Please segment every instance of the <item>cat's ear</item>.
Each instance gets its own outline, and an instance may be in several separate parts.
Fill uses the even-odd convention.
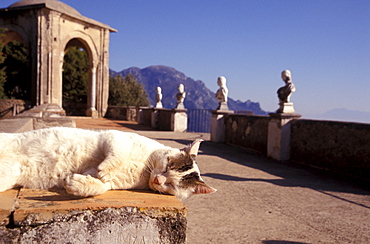
[[[194,140],[191,144],[182,149],[181,150],[181,151],[185,151],[187,154],[194,155],[196,156],[198,153],[199,147],[201,142],[205,140],[201,139],[197,138],[199,139]]]
[[[204,194],[213,193],[217,191],[215,188],[209,186],[202,182],[201,182],[197,184],[194,190],[193,194]]]

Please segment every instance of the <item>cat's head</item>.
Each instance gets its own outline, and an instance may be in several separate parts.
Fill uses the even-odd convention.
[[[197,139],[190,145],[180,150],[171,148],[161,149],[154,152],[151,156],[151,166],[152,168],[149,183],[151,189],[159,192],[174,195],[180,200],[184,200],[194,194],[201,194],[212,193],[217,190],[205,184],[200,175],[200,171],[196,162],[196,157],[198,153],[199,146],[202,140],[201,139]]]

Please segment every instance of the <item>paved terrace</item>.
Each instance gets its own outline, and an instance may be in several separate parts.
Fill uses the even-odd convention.
[[[266,244],[335,243],[370,243],[370,189],[359,183],[351,183],[345,179],[320,171],[287,163],[277,162],[241,149],[223,144],[209,142],[209,134],[199,133],[182,133],[151,131],[147,128],[130,122],[101,119],[95,120],[76,120],[77,127],[126,130],[133,130],[137,133],[149,137],[169,146],[182,148],[196,138],[201,138],[205,139],[200,148],[200,153],[197,159],[204,181],[219,190],[214,194],[194,196],[183,203],[188,209],[187,219],[188,223],[187,242],[191,244],[202,243],[262,243]]]
[[[370,189],[360,184],[355,184],[324,172],[300,166],[277,162],[241,149],[223,144],[209,142],[209,134],[197,133],[181,133],[154,131],[131,122],[114,120],[81,118],[76,120],[77,127],[91,129],[114,129],[134,132],[154,139],[168,146],[182,148],[196,138],[202,138],[206,140],[201,146],[198,161],[204,181],[219,190],[214,194],[194,196],[184,202],[188,210],[187,215],[187,243],[193,244],[200,243],[253,243],[276,244],[331,243],[370,243]],[[122,191],[122,202],[131,201],[129,192]],[[108,192],[99,197],[109,201],[112,195]],[[115,195],[113,203],[118,203]],[[179,202],[178,209],[183,208]]]

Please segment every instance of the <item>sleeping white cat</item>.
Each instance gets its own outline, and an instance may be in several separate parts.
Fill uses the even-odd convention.
[[[39,189],[48,189],[54,187],[64,187],[68,193],[80,196],[92,196],[101,194],[111,189],[151,189],[158,192],[172,194],[183,200],[195,194],[216,192],[215,189],[206,185],[201,178],[198,166],[195,160],[201,140],[196,140],[190,145],[180,150],[165,146],[155,141],[137,134],[112,130],[94,131],[71,128],[58,128],[54,127],[22,133],[0,133],[0,192],[16,187],[21,187]]]

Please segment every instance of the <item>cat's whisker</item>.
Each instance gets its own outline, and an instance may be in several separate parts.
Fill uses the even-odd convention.
[[[152,170],[146,168],[144,169],[147,173],[151,174]]]
[[[151,163],[149,161],[148,164],[144,169],[145,171],[149,173],[149,174],[153,172],[153,167]]]

